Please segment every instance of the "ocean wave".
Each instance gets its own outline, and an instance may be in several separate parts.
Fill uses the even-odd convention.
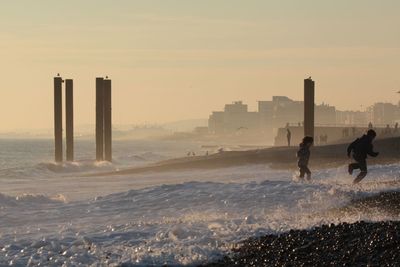
[[[99,162],[90,160],[83,160],[85,161],[65,162],[61,163],[49,162],[45,163],[41,163],[36,166],[39,169],[46,170],[57,173],[71,173],[82,172],[105,171],[110,171],[115,170],[115,164],[110,162],[102,161]]]
[[[78,161],[74,162],[65,162],[61,163],[49,162],[44,162],[40,163],[30,166],[7,168],[0,170],[0,179],[27,180],[25,179],[34,180],[38,178],[49,177],[53,177],[59,175],[64,175],[80,173],[88,173],[110,171],[114,171],[117,169],[116,164],[111,163],[103,161],[104,162],[88,161]]]
[[[94,198],[70,202],[51,202],[52,198],[41,196],[16,198],[0,194],[0,203],[9,201],[11,205],[21,205],[18,209],[7,208],[0,211],[2,215],[0,242],[5,250],[0,250],[0,265],[12,263],[22,265],[44,263],[54,266],[61,262],[70,265],[89,264],[146,266],[151,265],[196,265],[219,258],[235,244],[250,237],[287,232],[292,229],[308,229],[325,224],[346,222],[351,223],[361,220],[378,221],[398,218],[398,214],[388,214],[384,210],[376,209],[373,198],[381,194],[400,191],[400,184],[396,177],[380,175],[387,172],[387,168],[397,170],[398,166],[382,168],[373,166],[373,174],[359,185],[352,185],[352,178],[343,174],[343,169],[329,169],[316,172],[313,181],[309,183],[298,183],[290,180],[291,172],[277,172],[263,168],[257,169],[251,166],[246,169],[223,169],[216,171],[201,172],[202,177],[212,178],[216,181],[203,180],[152,186],[140,189],[128,190],[110,194],[101,194]],[[178,173],[161,174],[165,182],[169,177],[186,176],[199,178],[199,173],[187,171]],[[129,177],[126,179],[148,179],[158,174],[147,174],[139,177]],[[104,178],[107,186],[118,181]],[[234,174],[240,178],[236,180],[228,178]],[[352,212],[342,210],[352,205]],[[369,208],[374,212],[365,212],[365,207]],[[361,200],[362,206],[353,205]],[[99,178],[93,178],[92,182],[97,183]],[[65,186],[69,183],[64,181]]]
[[[117,160],[122,163],[124,162],[129,163],[132,167],[132,165],[135,166],[139,164],[142,164],[146,162],[150,163],[153,162],[161,161],[169,158],[161,154],[153,152],[143,152],[143,153],[120,156],[116,157],[116,161]]]
[[[0,207],[15,206],[22,206],[20,205],[29,206],[39,205],[50,204],[55,204],[66,203],[67,201],[66,197],[61,194],[53,196],[47,196],[39,194],[36,195],[32,194],[24,194],[16,196],[12,196],[0,193]]]

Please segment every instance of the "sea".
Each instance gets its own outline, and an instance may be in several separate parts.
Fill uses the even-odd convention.
[[[272,169],[268,164],[248,165],[216,169],[181,170],[124,175],[106,175],[102,173],[138,166],[142,166],[177,157],[186,157],[189,151],[202,156],[207,152],[201,143],[177,141],[156,141],[144,140],[114,141],[113,146],[114,162],[95,162],[95,144],[88,140],[76,140],[76,162],[57,164],[53,162],[53,139],[1,139],[0,144],[0,266],[195,266],[220,259],[247,238],[271,234],[278,234],[294,229],[308,229],[325,224],[364,221],[399,220],[394,215],[378,212],[359,212],[337,213],[338,209],[348,206],[350,202],[383,192],[400,190],[400,164],[370,166],[369,176],[358,185],[352,185],[353,178],[346,173],[346,166],[313,170],[313,180],[304,184],[292,178],[297,174],[292,170]]]

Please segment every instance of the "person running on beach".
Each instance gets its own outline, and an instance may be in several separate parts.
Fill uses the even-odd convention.
[[[299,144],[300,148],[297,153],[299,172],[300,170],[300,177],[299,175],[300,180],[304,180],[304,177],[306,173],[307,175],[307,181],[311,181],[311,172],[308,167],[308,164],[310,156],[310,148],[312,145],[314,141],[313,137],[307,136],[303,138],[302,143]]]
[[[352,184],[358,184],[362,179],[366,177],[367,173],[367,164],[366,160],[368,155],[375,157],[379,156],[379,152],[374,152],[372,142],[376,136],[376,132],[370,128],[367,133],[360,138],[358,138],[348,146],[347,150],[347,154],[350,159],[351,155],[356,162],[349,164],[348,169],[349,174],[352,175],[355,169],[360,169],[361,171]]]

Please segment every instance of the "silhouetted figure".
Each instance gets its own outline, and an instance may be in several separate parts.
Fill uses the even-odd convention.
[[[209,151],[206,151],[206,156],[210,155],[209,154]]]
[[[196,156],[195,152],[192,152],[192,156]]]
[[[351,153],[353,158],[357,162],[349,164],[348,169],[349,174],[352,175],[355,169],[360,169],[361,171],[353,182],[353,184],[359,183],[367,174],[367,164],[366,160],[368,155],[375,157],[379,155],[379,153],[373,151],[373,147],[372,142],[376,136],[376,132],[370,128],[367,133],[367,134],[362,136],[362,137],[357,139],[348,146],[347,153],[348,157],[351,157]]]
[[[373,129],[373,125],[372,122],[369,122],[368,127],[368,129]]]
[[[299,177],[301,180],[305,180],[304,179],[305,174],[307,174],[307,180],[310,181],[311,179],[311,172],[308,167],[309,160],[310,156],[310,148],[315,140],[311,136],[307,136],[303,138],[302,143],[300,143],[300,147],[297,153],[299,171],[300,173]]]
[[[399,124],[398,125],[397,121],[394,127],[394,133],[397,133],[398,132],[398,128]]]
[[[291,145],[291,137],[292,135],[290,130],[289,129],[288,127],[287,129],[287,137],[288,147],[292,146]]]
[[[391,129],[389,124],[387,124],[385,130],[385,134],[391,134]]]
[[[189,157],[191,156],[191,152],[189,151],[187,154],[188,158]]]

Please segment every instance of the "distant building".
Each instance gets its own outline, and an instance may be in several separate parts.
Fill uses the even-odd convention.
[[[391,103],[375,103],[374,105],[368,108],[369,116],[370,117],[373,124],[378,125],[393,124],[398,120],[400,119],[400,110],[399,105],[395,105]]]
[[[324,103],[320,104],[322,105],[316,105],[315,112],[315,123],[318,125],[332,125],[337,124],[336,117],[336,113],[337,111],[335,107]]]
[[[239,129],[270,131],[274,128],[282,127],[288,123],[298,125],[303,123],[304,113],[304,101],[295,101],[285,96],[273,96],[272,101],[258,101],[258,112],[248,112],[248,106],[240,101],[225,105],[224,111],[214,112],[212,114],[209,118],[209,129],[211,133],[231,133],[236,131]],[[336,111],[335,107],[324,104],[320,105],[316,105],[316,123],[323,124],[336,124]]]
[[[285,96],[274,96],[272,101],[259,101],[259,111],[262,123],[264,127],[270,127],[274,128],[281,127],[287,124],[302,124],[304,117],[304,101],[295,101]],[[315,110],[315,120],[316,124],[336,124],[336,111],[335,107],[325,104],[320,105],[316,105]]]
[[[271,133],[273,129],[289,126],[303,126],[304,112],[304,102],[293,100],[285,96],[273,96],[271,101],[258,101],[258,112],[248,112],[248,106],[240,101],[225,105],[224,111],[216,111],[211,114],[208,121],[210,133],[219,134],[229,134],[250,131],[259,131],[265,133]],[[380,126],[388,124],[392,125],[400,120],[400,106],[389,103],[377,103],[367,109],[367,111],[341,111],[330,105],[324,103],[315,106],[315,122],[316,126],[327,126],[331,127],[354,126],[365,127],[370,122],[375,126]]]
[[[236,132],[251,129],[249,130],[259,129],[259,112],[248,112],[248,106],[239,101],[225,105],[224,112],[214,112],[210,115],[209,120],[209,131],[212,133],[219,134],[234,133]]]
[[[366,112],[358,111],[336,111],[336,123],[339,125],[357,125],[361,126],[364,125],[368,125],[369,122],[372,122],[369,118],[368,114]]]
[[[205,135],[209,133],[209,128],[207,127],[202,126],[200,127],[196,127],[193,131],[194,134],[203,135]]]
[[[263,128],[267,127],[272,128],[280,127],[288,123],[298,123],[303,121],[304,113],[304,105],[302,101],[295,101],[285,96],[273,96],[272,101],[259,101],[258,105],[260,116],[263,120],[260,122]]]

